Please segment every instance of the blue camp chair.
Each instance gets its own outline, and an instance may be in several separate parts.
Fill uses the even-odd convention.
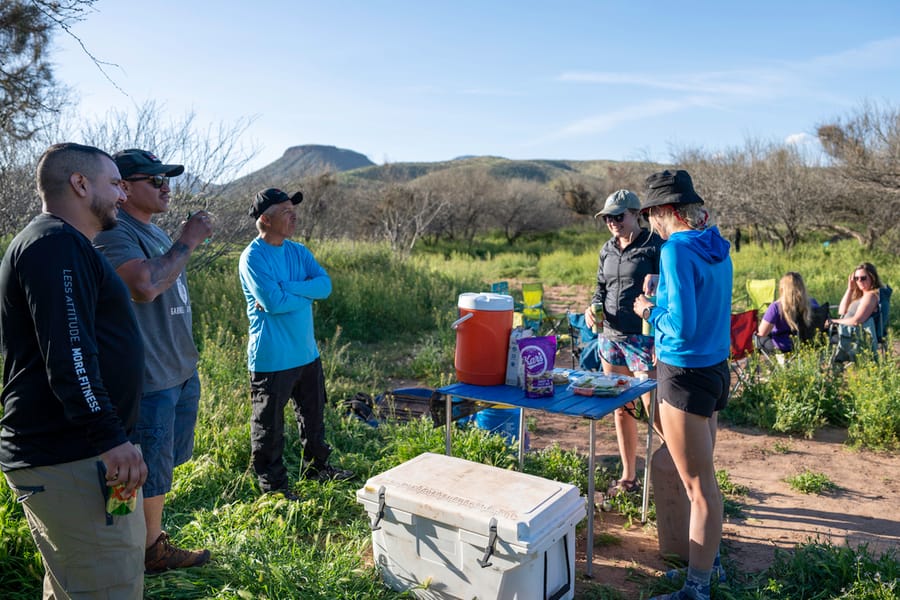
[[[580,370],[600,371],[601,367],[598,351],[598,335],[591,328],[586,325],[584,314],[576,312],[567,311],[567,319],[572,346],[572,368],[576,369],[576,359]]]
[[[892,287],[885,285],[879,289],[879,304],[878,308],[874,314],[874,322],[877,346],[883,357],[887,357],[887,336],[889,321],[889,314],[890,300],[892,293]]]
[[[830,340],[834,348],[832,353],[831,364],[838,365],[842,363],[854,361],[859,352],[864,351],[873,352],[876,360],[880,352],[882,357],[887,357],[887,335],[888,329],[890,300],[892,293],[890,286],[885,285],[879,289],[879,303],[872,315],[864,324],[857,326],[835,325],[830,333]]]
[[[500,281],[491,283],[491,292],[498,294],[509,295],[509,285],[507,281]]]

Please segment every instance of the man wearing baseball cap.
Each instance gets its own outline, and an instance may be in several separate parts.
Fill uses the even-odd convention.
[[[203,565],[210,559],[209,550],[184,550],[172,544],[162,526],[165,495],[172,487],[173,468],[191,459],[200,394],[200,383],[196,369],[198,353],[193,341],[191,306],[184,269],[194,249],[212,233],[208,216],[203,210],[188,219],[175,242],[151,220],[154,215],[167,212],[170,201],[169,179],[184,173],[184,165],[165,164],[151,152],[139,149],[127,149],[112,156],[122,176],[122,188],[126,196],[118,211],[119,226],[96,236],[93,244],[105,254],[129,289],[146,349],[146,359],[140,415],[132,440],[140,445],[149,473],[143,488],[146,529],[145,573],[151,574],[171,569]]]
[[[328,461],[331,451],[325,440],[324,408],[327,401],[322,364],[314,334],[313,303],[328,297],[333,289],[330,277],[304,245],[290,240],[296,229],[297,219],[295,208],[303,199],[300,192],[289,195],[275,187],[256,193],[248,213],[255,220],[259,235],[242,252],[239,263],[239,276],[246,300],[249,323],[248,366],[250,373],[252,406],[251,429],[251,461],[263,493],[279,492],[291,500],[300,500],[291,489],[289,477],[283,461],[285,405],[291,400],[300,432],[305,478],[319,480],[344,480],[353,477],[353,472],[334,468]]]

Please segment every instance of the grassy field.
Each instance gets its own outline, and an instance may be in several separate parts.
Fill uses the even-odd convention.
[[[288,466],[303,502],[289,502],[277,496],[260,496],[249,463],[249,388],[245,362],[246,320],[234,256],[190,276],[203,394],[193,460],[178,469],[163,523],[178,544],[211,548],[214,559],[207,567],[146,578],[147,598],[387,599],[408,597],[383,588],[376,568],[365,559],[370,543],[369,522],[354,493],[367,478],[426,451],[443,452],[443,431],[424,421],[405,424],[386,422],[375,428],[343,415],[339,403],[359,392],[377,393],[401,378],[434,387],[453,380],[454,335],[449,325],[455,318],[458,293],[487,289],[491,281],[506,279],[543,281],[547,285],[592,284],[601,237],[594,230],[570,231],[507,246],[499,239],[485,239],[470,247],[424,247],[408,259],[396,257],[386,246],[348,242],[312,244],[312,249],[334,279],[334,293],[316,306],[317,331],[329,385],[328,432],[336,463],[360,474],[355,481],[322,484],[299,479],[297,429],[287,428]],[[713,597],[734,599],[843,598],[854,600],[897,598],[898,555],[871,556],[865,551],[810,544],[782,556],[768,571],[719,589]],[[755,397],[735,401],[734,419],[757,420],[759,426],[775,431],[779,422],[803,430],[834,418],[860,430],[856,444],[895,451],[900,422],[872,418],[872,414],[900,414],[896,396],[900,378],[895,355],[882,364],[869,365],[886,384],[874,390],[868,377],[842,375],[835,384],[834,403],[856,403],[809,420],[758,414],[760,403],[793,388],[807,373],[799,366],[784,386],[754,389]],[[816,299],[837,303],[849,273],[862,259],[875,263],[887,283],[900,283],[900,264],[895,257],[869,256],[854,242],[823,243],[813,240],[787,254],[769,247],[746,245],[735,255],[735,308],[747,305],[743,284],[747,278],[778,278],[785,270],[801,271]],[[19,507],[3,481],[0,485],[0,598],[16,600],[39,597],[43,569]],[[455,433],[455,455],[508,469],[515,465],[515,454],[501,439],[470,428]],[[586,457],[554,448],[529,454],[525,471],[585,487]],[[620,598],[616,591],[591,583],[586,598]],[[663,583],[649,581],[643,596],[667,589]],[[891,318],[892,331],[898,331],[898,310]],[[779,396],[781,404],[790,405],[792,399]]]

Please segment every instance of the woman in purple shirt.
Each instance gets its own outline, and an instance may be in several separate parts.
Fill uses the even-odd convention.
[[[802,276],[795,272],[787,272],[779,282],[779,298],[769,306],[759,324],[756,340],[758,346],[766,351],[787,353],[793,350],[792,335],[799,335],[801,339],[807,339],[813,327],[813,308],[818,308],[818,303],[808,295]]]

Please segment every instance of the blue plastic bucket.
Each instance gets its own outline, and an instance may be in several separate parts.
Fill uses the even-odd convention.
[[[522,409],[510,407],[511,408],[488,408],[480,410],[475,416],[475,424],[478,428],[489,432],[502,434],[510,443],[517,443],[519,431]]]

